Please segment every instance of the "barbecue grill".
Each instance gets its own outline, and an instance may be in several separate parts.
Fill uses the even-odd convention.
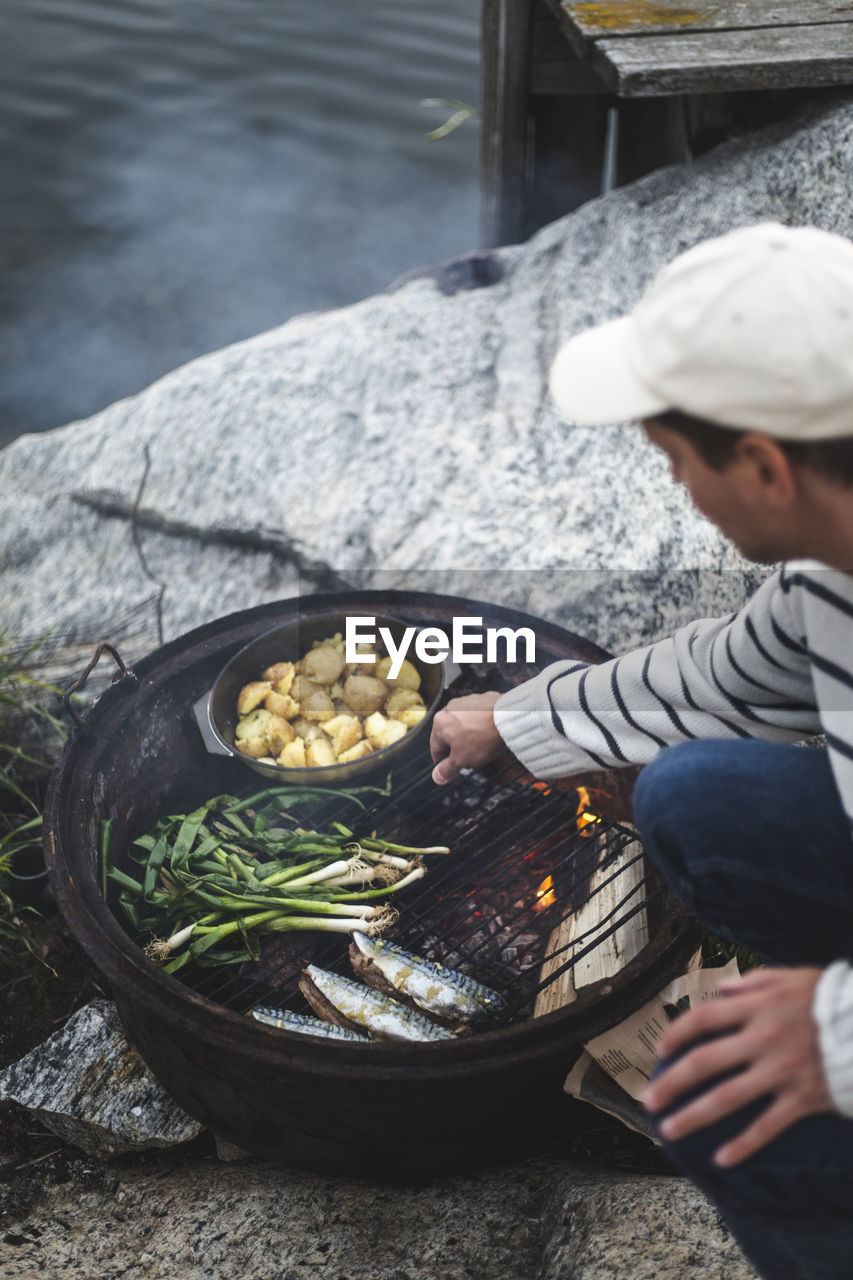
[[[427,877],[400,895],[401,917],[391,936],[403,947],[472,975],[503,994],[507,1007],[501,1023],[448,1042],[334,1043],[265,1026],[245,1016],[257,1004],[305,1009],[295,982],[306,961],[347,974],[346,941],[332,935],[284,934],[267,940],[260,963],[206,970],[190,985],[147,960],[99,889],[99,822],[113,817],[112,847],[120,850],[164,813],[186,811],[217,792],[256,791],[258,781],[241,762],[207,755],[191,710],[235,652],[269,627],[324,613],[387,614],[414,625],[445,625],[454,615],[481,616],[485,626],[531,626],[537,635],[537,668],[560,659],[598,661],[607,656],[588,641],[527,615],[470,600],[405,592],[352,592],[280,602],[221,619],[164,646],[121,677],[102,696],[66,748],[52,777],[46,808],[46,855],[53,888],[71,930],[109,982],[128,1034],[160,1081],[191,1114],[242,1148],[301,1168],[353,1174],[400,1175],[458,1168],[534,1150],[548,1143],[551,1110],[579,1106],[562,1095],[562,1082],[585,1042],[631,1013],[685,966],[698,941],[697,929],[643,856],[630,823],[630,771],[591,774],[564,786],[539,783],[506,759],[447,788],[435,788],[423,738],[394,760],[390,794],[379,794],[357,818],[334,797],[299,810],[305,826],[341,817],[361,835],[375,829],[388,839],[416,845],[448,844],[451,857],[430,859]],[[543,993],[605,946],[640,912],[645,912],[649,941],[617,973],[578,988],[571,1005],[539,1017]],[[452,693],[505,687],[534,673],[532,668],[499,662],[488,668],[466,668]],[[560,922],[609,889],[608,910],[568,944],[560,936]],[[587,788],[582,821],[577,820],[579,782]],[[625,894],[612,893],[632,866]]]

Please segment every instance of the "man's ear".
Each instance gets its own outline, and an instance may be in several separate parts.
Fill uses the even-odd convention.
[[[776,440],[762,433],[749,432],[739,439],[736,448],[736,459],[746,470],[752,484],[757,485],[766,502],[777,509],[789,506],[797,496],[798,488],[797,476],[789,456]]]

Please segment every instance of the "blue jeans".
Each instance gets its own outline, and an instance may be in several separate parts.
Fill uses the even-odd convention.
[[[645,847],[685,904],[708,928],[724,938],[752,947],[770,962],[824,966],[834,959],[853,957],[853,837],[833,779],[825,750],[752,741],[708,741],[684,743],[667,749],[642,771],[635,792],[635,817]],[[728,1138],[741,1131],[767,1104],[757,1103],[701,1132],[665,1146],[671,1158],[711,1199],[764,1280],[850,1280],[853,1275],[853,1120],[831,1113],[802,1119],[744,1163],[727,1170],[717,1169],[710,1157]]]

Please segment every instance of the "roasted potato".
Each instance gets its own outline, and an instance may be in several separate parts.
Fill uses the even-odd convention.
[[[238,714],[242,716],[249,713],[259,706],[265,699],[272,687],[269,681],[264,680],[249,683],[242,688],[238,696],[237,703]]]
[[[393,689],[389,695],[384,707],[384,711],[387,716],[394,718],[400,718],[400,713],[408,707],[417,706],[423,706],[423,700],[420,694],[414,689],[404,687]]]
[[[296,670],[294,664],[290,662],[275,663],[263,672],[262,679],[270,681],[275,691],[284,695],[290,693],[291,687],[296,674]]]
[[[290,695],[282,694],[272,690],[267,695],[264,701],[264,707],[274,714],[288,720],[294,720],[300,713],[300,705]]]
[[[344,701],[352,711],[361,716],[368,716],[379,710],[383,705],[388,694],[388,689],[382,681],[371,676],[361,675],[351,675],[346,680],[343,690]]]
[[[345,645],[343,633],[337,632],[334,636],[313,642],[313,648],[324,647],[335,647],[343,652]]]
[[[301,715],[310,721],[317,721],[321,722],[330,720],[335,714],[334,704],[326,691],[321,689],[315,689],[300,701]]]
[[[306,767],[306,749],[304,741],[299,738],[295,738],[292,742],[286,745],[278,758],[278,763],[285,767]]]
[[[287,744],[294,740],[295,734],[292,726],[285,718],[272,714],[267,729],[267,737],[270,753],[274,756],[278,756]]]
[[[253,710],[238,721],[235,731],[235,736],[237,740],[265,739],[272,714],[267,709],[258,708]]]
[[[378,662],[376,670],[376,676],[387,683],[393,688],[405,687],[414,690],[419,690],[421,683],[421,676],[413,664],[406,659],[402,660],[398,674],[392,679],[389,674],[393,660],[389,657],[384,657]]]
[[[333,685],[341,674],[344,666],[344,658],[341,651],[328,645],[324,645],[314,649],[304,657],[302,664],[302,672],[305,677],[317,684],[324,686]]]
[[[317,723],[313,723],[302,715],[293,722],[293,727],[296,735],[307,743],[313,740],[322,734],[322,731]]]
[[[353,674],[361,674],[374,675],[380,655],[370,645],[362,644],[355,647],[359,659],[355,662],[344,666],[343,673],[344,679]]]
[[[336,763],[336,758],[332,744],[326,736],[322,735],[307,745],[305,753],[306,764],[311,767],[323,767],[332,765]]]
[[[423,703],[411,705],[398,712],[395,718],[405,726],[407,730],[413,728],[423,719],[426,714],[427,710]]]
[[[267,757],[269,752],[269,745],[266,737],[259,737],[240,740],[236,740],[234,745],[238,751],[251,758],[258,759]]]
[[[349,763],[362,758],[373,753],[373,748],[367,739],[362,739],[352,747],[340,754],[338,758],[339,763]]]
[[[323,731],[332,739],[336,754],[348,749],[363,737],[362,723],[358,716],[348,714],[338,714],[330,720],[323,723]]]
[[[306,697],[311,693],[317,691],[323,691],[322,686],[310,680],[304,674],[298,674],[291,685],[290,694],[295,700],[301,704]]]
[[[398,720],[387,719],[381,712],[376,712],[364,720],[364,733],[373,747],[377,750],[390,745],[404,736],[407,731],[405,726]]]

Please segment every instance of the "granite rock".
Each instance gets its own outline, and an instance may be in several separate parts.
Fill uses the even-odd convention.
[[[561,1194],[554,1198],[536,1280],[645,1280],[753,1280],[754,1272],[709,1202],[684,1179],[595,1172],[579,1179],[577,1169],[566,1169],[561,1179]]]
[[[662,170],[581,208],[520,244],[410,277],[388,292],[342,310],[310,315],[182,367],[143,392],[88,419],[40,436],[23,437],[0,453],[0,601],[6,626],[29,636],[54,627],[65,637],[95,634],[150,599],[157,589],[143,571],[132,537],[132,514],[150,571],[168,584],[163,611],[167,638],[217,615],[340,580],[383,581],[394,575],[424,589],[478,572],[490,599],[495,570],[507,571],[506,592],[530,599],[534,611],[619,648],[652,638],[700,611],[719,612],[740,604],[751,582],[730,547],[669,480],[664,462],[634,428],[583,429],[561,422],[547,400],[546,377],[556,347],[569,335],[630,308],[659,267],[680,250],[733,227],[770,218],[853,233],[853,103],[842,97],[772,129],[726,144],[697,162]],[[145,445],[150,449],[151,470],[137,506]]]
[[[13,1102],[23,1107],[53,1133],[91,1155],[103,1157],[150,1148],[168,1148],[197,1137],[203,1127],[179,1108],[154,1078],[123,1032],[115,1006],[109,1001],[94,1001],[74,1014],[59,1032],[0,1073],[0,1103]]]
[[[46,1187],[42,1200],[14,1224],[7,1219],[0,1247],[0,1271],[7,1280],[85,1280],[96,1274],[132,1280],[177,1276],[190,1280],[400,1280],[612,1280],[754,1280],[754,1273],[699,1192],[679,1179],[604,1172],[557,1159],[542,1159],[426,1184],[377,1184],[298,1173],[256,1161],[224,1166],[195,1155],[177,1167],[155,1155],[141,1166],[118,1162],[99,1186],[84,1191],[64,1185]]]

